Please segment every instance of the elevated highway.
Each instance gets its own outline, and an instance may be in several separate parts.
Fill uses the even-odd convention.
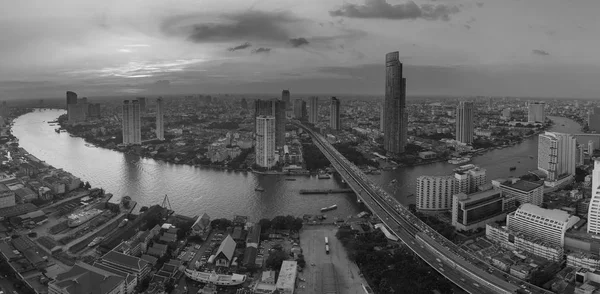
[[[305,130],[312,137],[315,144],[329,160],[332,165],[374,215],[378,217],[388,228],[393,233],[409,248],[423,260],[442,275],[466,291],[473,294],[488,293],[553,293],[522,281],[510,276],[503,278],[503,273],[497,272],[487,264],[470,253],[465,251],[443,237],[417,218],[407,209],[382,189],[376,186],[366,177],[362,171],[340,154],[324,137],[295,120],[294,123]]]

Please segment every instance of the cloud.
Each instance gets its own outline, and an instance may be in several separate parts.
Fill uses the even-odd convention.
[[[302,46],[307,45],[310,43],[309,41],[302,37],[298,38],[293,38],[289,39],[289,43],[294,47],[298,47]]]
[[[167,35],[178,36],[184,36],[188,40],[195,43],[199,43],[229,41],[236,41],[243,39],[265,41],[284,41],[290,39],[290,31],[294,23],[303,21],[287,12],[244,11],[246,12],[234,14],[223,14],[216,20],[211,20],[205,15],[175,16],[163,21],[161,25],[162,32]]]
[[[476,3],[477,7],[481,7],[480,8],[484,6],[484,3],[482,2],[478,2]]]
[[[249,42],[246,42],[242,44],[234,47],[229,48],[228,51],[232,51],[231,52],[248,48],[252,46]]]
[[[413,1],[409,1],[403,4],[397,4],[393,5],[386,2],[386,0],[365,0],[365,5],[349,4],[344,4],[340,9],[329,11],[330,16],[341,16],[355,18],[373,18],[396,19],[400,20],[407,19],[414,19],[421,18],[427,20],[442,20],[447,21],[450,19],[449,15],[460,12],[459,7],[442,4],[432,5],[434,4],[424,4],[420,6]]]
[[[546,51],[537,49],[533,49],[535,50],[532,50],[532,54],[536,55],[545,56],[551,55]]]
[[[267,48],[262,47],[252,50],[252,53],[256,54],[265,53],[269,53],[271,52],[271,48]]]
[[[467,24],[465,24],[464,27],[468,29],[471,29],[471,26]]]

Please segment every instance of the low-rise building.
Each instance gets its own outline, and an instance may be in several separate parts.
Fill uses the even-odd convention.
[[[511,231],[505,227],[501,227],[494,223],[486,225],[486,238],[494,242],[504,248],[513,251],[515,250],[523,252],[552,261],[559,261],[563,259],[564,253],[563,248],[554,244],[528,236],[522,233]]]
[[[11,190],[4,184],[0,184],[0,208],[9,207],[11,207],[16,205],[15,196],[15,192]]]
[[[600,258],[598,255],[589,253],[579,252],[572,252],[567,254],[567,266],[575,268],[586,268],[591,270],[595,270],[600,269]]]
[[[284,260],[282,264],[276,284],[276,288],[280,293],[285,294],[293,294],[294,292],[297,273],[297,261]]]
[[[223,267],[230,267],[229,266],[233,260],[233,257],[236,246],[236,243],[233,238],[229,235],[227,235],[220,245],[215,255],[215,265]]]
[[[197,218],[195,222],[192,226],[191,234],[195,236],[203,236],[208,233],[209,233],[211,228],[210,223],[210,217],[205,213],[202,214],[202,215]]]
[[[111,272],[95,267],[82,262],[78,262],[69,270],[60,274],[52,281],[48,283],[48,294],[80,294],[84,293],[105,294],[123,294],[127,293],[124,278]]]

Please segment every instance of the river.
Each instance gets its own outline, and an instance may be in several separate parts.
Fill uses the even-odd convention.
[[[194,216],[206,213],[213,218],[220,217],[230,218],[234,215],[245,215],[256,221],[260,219],[289,214],[297,216],[319,213],[320,208],[337,204],[338,210],[327,212],[328,216],[346,217],[361,211],[354,195],[342,194],[318,195],[299,195],[299,189],[329,189],[342,188],[343,184],[334,179],[325,180],[307,176],[295,176],[296,181],[287,181],[285,176],[258,175],[253,173],[229,172],[164,162],[100,148],[87,147],[83,139],[72,137],[66,133],[57,134],[47,121],[55,120],[65,110],[36,110],[14,120],[13,133],[19,140],[19,144],[31,154],[57,168],[61,168],[89,182],[94,187],[100,187],[113,194],[117,200],[126,195],[137,201],[139,206],[161,205],[164,195],[168,195],[172,208],[179,214]],[[488,179],[522,174],[536,168],[537,135],[513,147],[493,151],[475,158],[472,162],[488,170]],[[416,178],[421,175],[432,175],[451,174],[456,165],[437,163],[429,165],[398,169],[371,176],[372,180],[394,194],[399,201],[405,204],[414,202],[414,197],[406,197],[414,192]],[[566,118],[552,117],[555,122],[554,131],[578,133],[580,128],[576,122]],[[258,192],[253,189],[260,184],[266,191]],[[389,185],[393,178],[404,185]],[[509,172],[510,166],[517,166],[517,171]]]

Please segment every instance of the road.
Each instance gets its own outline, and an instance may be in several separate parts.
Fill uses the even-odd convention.
[[[413,215],[402,205],[380,188],[375,186],[357,167],[345,158],[328,142],[320,135],[296,121],[293,122],[308,132],[317,146],[375,216],[380,218],[383,223],[414,252],[438,272],[469,293],[516,293],[520,288],[517,283],[531,289],[531,293],[553,293],[521,281],[514,284],[486,272],[489,265],[465,251],[460,249],[454,244],[440,235]]]

